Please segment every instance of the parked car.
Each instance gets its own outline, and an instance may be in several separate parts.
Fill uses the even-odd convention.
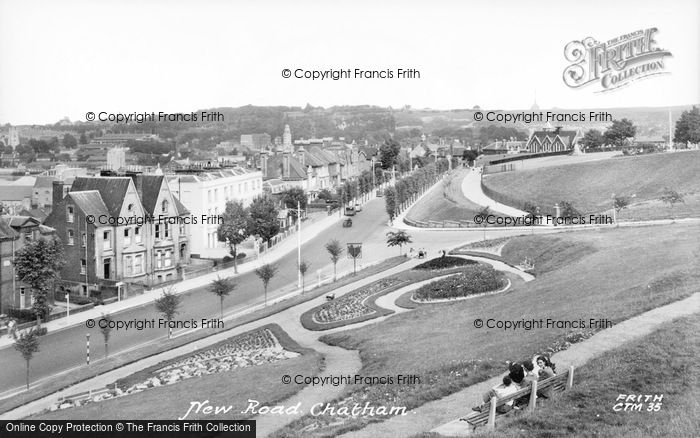
[[[355,211],[358,212],[362,211],[362,205],[358,203],[356,203],[355,206]]]
[[[353,216],[356,214],[355,209],[356,208],[352,207],[346,206],[345,209],[345,213],[344,211],[345,216]]]

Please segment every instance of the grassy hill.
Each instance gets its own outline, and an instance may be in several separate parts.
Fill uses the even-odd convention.
[[[484,185],[489,189],[509,197],[532,202],[539,206],[550,208],[556,203],[563,200],[571,201],[577,209],[584,213],[595,213],[612,209],[612,194],[627,196],[635,195],[633,203],[655,200],[660,197],[665,187],[675,190],[683,195],[691,195],[700,192],[700,151],[683,151],[681,152],[640,156],[618,157],[607,160],[486,176],[483,180]]]
[[[459,221],[472,221],[474,216],[484,207],[475,204],[464,197],[461,186],[464,177],[468,171],[467,169],[458,169],[452,174],[443,183],[439,184],[432,188],[430,193],[414,206],[409,211],[406,217],[410,220],[417,221],[440,221],[444,220]]]

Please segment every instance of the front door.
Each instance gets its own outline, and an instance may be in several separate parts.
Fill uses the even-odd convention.
[[[110,279],[111,264],[111,260],[112,259],[108,258],[104,260],[104,267],[103,278],[106,279]]]

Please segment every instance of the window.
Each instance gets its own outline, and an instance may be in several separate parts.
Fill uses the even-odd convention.
[[[80,274],[86,274],[86,261],[85,259],[81,259],[81,263]]]
[[[208,190],[208,202],[212,202],[212,191],[210,190]]]
[[[161,237],[161,224],[156,224],[155,227],[155,235],[156,239],[160,239]]]
[[[136,227],[134,230],[134,237],[135,243],[140,244],[142,241],[142,237],[140,232],[141,228],[142,227]]]
[[[70,229],[68,229],[67,232],[68,237],[67,238],[67,244],[70,245],[74,245],[74,231]]]
[[[167,213],[168,211],[168,206],[169,204],[167,200],[163,200],[161,206],[161,210],[163,213]]]
[[[143,273],[143,255],[139,254],[134,257],[133,268],[133,274],[135,275],[139,275]]]
[[[103,234],[103,249],[106,250],[111,249],[111,242],[110,235],[110,231],[104,231]]]
[[[87,237],[85,232],[81,233],[81,243],[82,247],[86,247],[87,243]]]
[[[157,251],[156,254],[156,269],[160,269],[162,266],[162,258],[163,254],[161,251]]]
[[[129,228],[125,228],[124,231],[124,245],[126,246],[131,245],[131,237],[130,230]]]
[[[129,213],[135,213],[134,208],[134,204],[132,203],[128,205],[127,209]]]
[[[182,221],[179,225],[179,235],[184,238],[186,234],[185,227],[185,223],[183,222]]]
[[[218,202],[218,189],[214,189],[214,201],[217,202]]]
[[[74,221],[74,207],[71,205],[70,204],[67,208],[67,222],[69,223],[73,223]]]
[[[125,256],[125,267],[124,265],[125,271],[125,275],[128,276],[132,276],[133,274],[133,260],[131,256]]]
[[[170,234],[169,224],[168,223],[164,223],[166,224],[163,224],[164,232],[164,238],[169,238]]]
[[[172,264],[172,251],[168,250],[165,251],[164,263],[164,267],[170,267]]]

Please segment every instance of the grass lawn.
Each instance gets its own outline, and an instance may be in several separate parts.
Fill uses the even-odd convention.
[[[53,420],[69,418],[76,420],[91,419],[174,419],[182,416],[188,411],[191,401],[200,401],[208,400],[211,406],[234,406],[227,414],[215,416],[219,419],[245,419],[253,416],[240,414],[246,408],[248,399],[255,399],[264,404],[274,403],[290,396],[302,389],[304,385],[285,385],[281,383],[281,376],[291,373],[313,376],[318,373],[322,365],[322,356],[312,350],[302,348],[287,335],[278,325],[263,326],[272,331],[285,349],[301,353],[302,356],[264,365],[240,368],[231,371],[197,377],[181,381],[177,383],[149,389],[141,392],[78,407],[39,414],[29,417],[29,419],[49,419]],[[123,379],[119,383],[120,387],[126,387],[143,381],[153,375],[153,371],[184,357],[167,361]],[[213,415],[196,414],[192,412],[187,419],[213,419]],[[217,347],[213,345],[202,350],[206,350]]]
[[[474,328],[475,319],[509,321],[550,318],[562,322],[606,318],[615,323],[656,307],[687,297],[700,288],[700,273],[697,269],[700,246],[700,226],[675,224],[666,226],[590,230],[564,234],[536,236],[530,243],[551,254],[550,269],[542,273],[533,281],[516,285],[507,292],[461,301],[420,307],[378,323],[325,336],[323,340],[331,344],[359,350],[363,365],[360,375],[371,376],[417,374],[422,378],[419,385],[403,385],[351,386],[341,398],[351,397],[361,403],[368,401],[373,405],[406,406],[408,410],[504,372],[506,360],[520,360],[545,350],[573,332],[564,328],[506,331],[502,329]],[[274,436],[297,436],[302,427],[315,423],[321,426],[306,436],[331,436],[344,431],[360,428],[370,421],[381,421],[382,417],[362,418],[347,418],[339,424],[328,426],[339,417],[303,417]],[[555,251],[564,242],[584,248],[585,255],[575,260],[568,255],[558,256]]]
[[[612,209],[611,194],[628,196],[635,195],[634,203],[658,199],[666,186],[684,195],[700,192],[700,151],[683,151],[674,153],[663,153],[639,156],[619,157],[600,161],[491,175],[483,178],[483,185],[494,191],[515,198],[551,208],[555,203],[564,200],[570,201],[581,213],[595,213]],[[665,217],[672,217],[669,212]]]
[[[472,221],[474,216],[484,208],[470,201],[464,197],[461,186],[468,169],[458,169],[443,182],[432,188],[430,193],[423,198],[411,208],[407,215],[407,219],[411,220],[426,221],[430,220],[435,221],[450,220],[455,221]]]
[[[497,423],[495,432],[476,434],[480,437],[544,437],[564,436],[571,437],[700,437],[700,390],[697,384],[700,377],[700,366],[697,360],[700,355],[700,338],[697,334],[700,323],[700,314],[667,323],[650,335],[594,359],[576,372],[576,382],[571,391],[566,391],[550,402],[545,401],[534,413],[507,417]],[[661,409],[657,412],[647,412],[648,403],[643,403],[643,412],[616,412],[613,407],[619,394],[653,394],[663,395]]]
[[[156,343],[151,343],[137,349],[123,353],[115,354],[103,360],[96,361],[88,367],[83,367],[73,371],[69,374],[53,378],[44,382],[41,386],[33,388],[29,391],[0,401],[0,413],[8,411],[71,386],[75,384],[150,356],[211,336],[213,332],[204,330],[194,332],[169,340],[163,340]],[[333,283],[323,285],[319,288],[315,288],[304,293],[243,316],[231,324],[229,330],[244,324],[266,317],[315,298],[345,285],[389,269],[407,261],[407,257],[394,257],[359,271],[356,276],[349,275]]]

